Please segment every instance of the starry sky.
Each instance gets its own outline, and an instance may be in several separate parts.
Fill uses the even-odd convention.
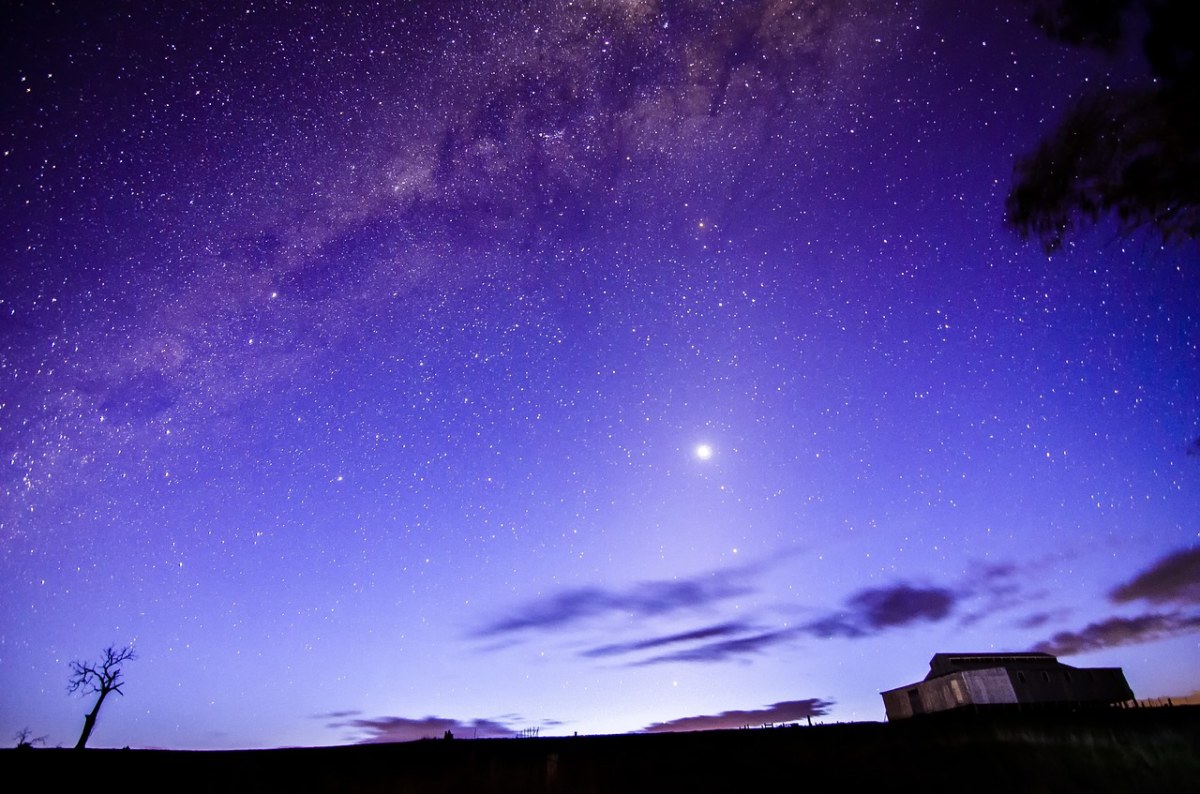
[[[51,745],[73,746],[92,701],[67,694],[68,662],[132,643],[123,696],[106,701],[90,745],[198,749],[319,745],[441,736],[563,735],[884,718],[879,692],[923,677],[934,652],[1046,649],[1079,666],[1122,666],[1138,697],[1184,695],[1200,687],[1200,251],[1100,221],[1051,257],[1004,225],[1012,169],[1085,90],[1116,90],[1146,77],[1136,43],[1111,56],[1048,39],[1017,0],[965,4],[943,0],[655,0],[83,3],[30,0],[5,4],[0,148],[0,736],[28,727]]]

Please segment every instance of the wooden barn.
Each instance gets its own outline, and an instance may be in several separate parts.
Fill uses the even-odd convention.
[[[922,681],[882,692],[888,721],[892,721],[930,713],[959,709],[996,707],[1013,708],[1024,705],[1068,708],[1109,705],[1134,699],[1121,668],[1076,668],[1059,662],[1055,656],[1046,653],[1028,652],[1024,653],[938,653],[930,660],[930,671]]]

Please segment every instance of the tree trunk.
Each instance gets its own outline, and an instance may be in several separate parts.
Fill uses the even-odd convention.
[[[93,729],[102,703],[108,692],[107,690],[102,690],[91,712],[85,716],[85,724],[80,737],[74,749],[84,749],[87,742]]]

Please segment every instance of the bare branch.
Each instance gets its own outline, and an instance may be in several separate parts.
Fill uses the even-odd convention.
[[[1200,117],[1194,110],[1200,103],[1200,49],[1188,23],[1194,10],[1190,0],[1027,0],[1039,8],[1034,17],[1054,36],[1072,43],[1113,47],[1121,38],[1126,10],[1134,6],[1145,14],[1144,54],[1152,79],[1117,90],[1094,91],[1083,95],[1034,151],[1017,162],[1006,206],[1007,223],[1022,237],[1040,240],[1047,254],[1058,250],[1076,231],[1105,217],[1113,218],[1124,235],[1146,228],[1166,242],[1200,241]]]
[[[15,733],[13,738],[17,740],[16,748],[21,749],[28,749],[36,746],[45,744],[47,736],[34,737],[30,728],[26,727]]]

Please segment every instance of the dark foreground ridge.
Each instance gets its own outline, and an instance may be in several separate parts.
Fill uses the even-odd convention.
[[[1200,706],[1078,714],[1015,714],[930,717],[890,724],[869,723],[715,732],[500,740],[432,740],[403,744],[247,751],[197,752],[138,750],[5,750],[0,755],[3,778],[39,790],[82,790],[113,786],[125,793],[145,791],[446,792],[626,792],[853,791],[869,786],[888,791],[908,782],[923,792],[1004,791],[1008,792],[1195,791],[1200,777]]]

